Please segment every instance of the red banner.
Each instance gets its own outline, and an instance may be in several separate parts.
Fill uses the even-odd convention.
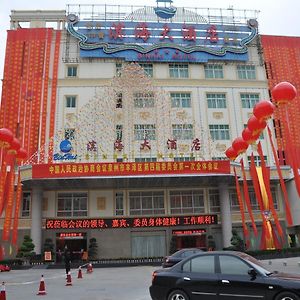
[[[20,172],[19,170],[18,175],[18,182],[17,189],[15,206],[14,217],[13,227],[12,236],[12,244],[15,245],[17,244],[18,231],[19,215],[20,208],[22,199],[22,188]]]
[[[74,163],[52,164],[46,164],[32,165],[32,178],[36,179],[41,178],[55,178],[78,177],[103,176],[128,176],[168,174],[230,174],[230,163],[228,160],[224,161],[216,161],[172,162],[153,162],[133,163],[129,162],[125,163],[119,163],[115,162],[107,163]]]

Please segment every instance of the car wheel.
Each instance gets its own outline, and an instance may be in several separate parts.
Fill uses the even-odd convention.
[[[299,297],[293,293],[291,292],[284,292],[280,293],[280,294],[276,296],[275,300],[299,300]]]
[[[175,290],[171,292],[168,297],[168,300],[189,300],[189,299],[186,293],[180,290]]]

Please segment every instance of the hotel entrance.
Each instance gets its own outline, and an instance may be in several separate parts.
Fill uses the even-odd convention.
[[[87,242],[86,233],[77,232],[71,233],[67,232],[69,233],[57,233],[56,236],[56,261],[59,262],[63,262],[63,258],[64,250],[65,246],[67,246],[70,252],[72,262],[81,261],[82,257],[83,251],[87,251]]]
[[[176,246],[177,250],[179,250],[183,248],[200,248],[207,249],[206,240],[206,231],[205,229],[197,230],[199,229],[195,230],[174,230],[172,231],[172,235],[176,237]]]

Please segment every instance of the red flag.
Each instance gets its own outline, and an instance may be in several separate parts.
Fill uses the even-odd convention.
[[[253,214],[250,200],[249,195],[247,180],[245,171],[244,166],[243,159],[240,160],[241,166],[241,168],[243,176],[243,180],[244,196],[246,202],[247,210],[248,208],[248,213],[250,217],[253,229],[254,235],[257,236],[258,234],[257,229],[254,218]]]
[[[6,169],[7,165],[5,161],[4,160],[1,169],[0,186],[0,216],[1,216],[5,207],[5,186],[7,174],[7,170]]]
[[[21,204],[22,196],[22,186],[21,181],[20,170],[19,168],[18,175],[18,180],[16,197],[16,201],[14,214],[14,218],[12,236],[12,244],[15,245],[17,244],[18,231],[19,215],[20,208]]]

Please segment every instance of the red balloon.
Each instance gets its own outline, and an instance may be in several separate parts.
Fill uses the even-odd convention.
[[[225,151],[225,155],[231,160],[235,160],[238,155],[238,153],[231,147],[230,147]]]
[[[236,138],[232,143],[232,146],[235,151],[239,154],[244,153],[247,149],[249,145],[249,144],[245,142],[245,140],[241,137]]]
[[[275,107],[271,102],[266,100],[261,100],[263,101],[260,101],[254,106],[253,111],[254,116],[261,122],[262,121],[264,121],[270,118],[274,111]]]
[[[255,141],[259,138],[260,132],[258,134],[254,135],[252,131],[248,128],[247,127],[243,130],[242,135],[242,137],[246,143],[251,144],[255,143]]]
[[[266,127],[267,123],[265,121],[261,121],[261,122],[254,116],[253,116],[248,120],[247,127],[248,127],[250,131],[252,131],[254,136],[256,136],[258,134]]]
[[[287,82],[279,82],[272,90],[272,97],[273,101],[279,104],[287,104],[287,103],[295,98],[297,94],[297,90],[296,89],[291,83]]]
[[[16,158],[20,160],[23,160],[27,158],[27,151],[23,148],[21,147],[17,152]]]
[[[17,153],[21,146],[20,141],[15,137],[14,137],[10,145],[10,149],[9,147],[8,152],[15,154]]]
[[[10,129],[5,128],[1,128],[0,131],[0,147],[7,148],[9,147],[13,139],[13,134]]]

